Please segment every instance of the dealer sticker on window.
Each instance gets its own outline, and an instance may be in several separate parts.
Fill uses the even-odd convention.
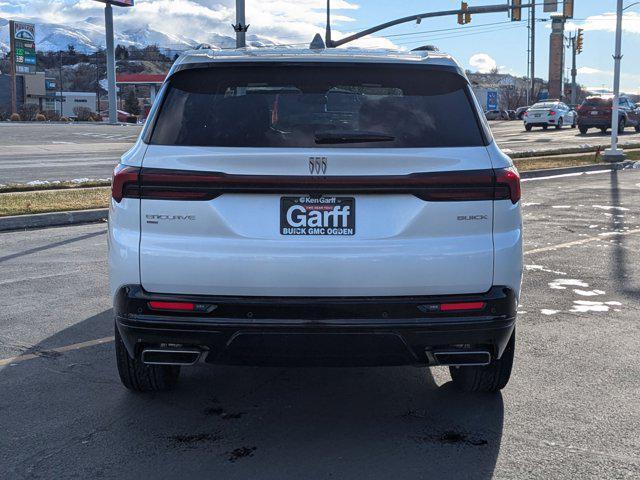
[[[317,196],[298,196],[296,197],[281,197],[280,208],[280,234],[285,235],[323,235],[346,236],[355,234],[355,198],[351,197]]]

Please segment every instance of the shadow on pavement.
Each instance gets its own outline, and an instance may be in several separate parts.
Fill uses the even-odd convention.
[[[640,288],[634,285],[635,276],[634,271],[630,272],[630,268],[633,270],[633,262],[628,258],[629,254],[628,249],[628,238],[624,234],[626,225],[624,219],[626,215],[621,217],[616,217],[616,215],[625,213],[625,210],[613,210],[610,223],[610,231],[623,233],[616,237],[613,246],[613,254],[614,258],[612,264],[615,270],[613,276],[616,286],[617,291],[633,297],[637,300],[640,296]],[[617,170],[612,170],[610,177],[611,181],[610,192],[611,206],[619,208],[630,208],[622,205],[622,190],[619,185],[619,174]]]
[[[139,396],[124,389],[118,381],[112,343],[54,355],[48,355],[0,368],[1,403],[0,478],[126,477],[155,478],[202,476],[230,479],[343,478],[492,478],[502,438],[504,412],[502,395],[467,395],[456,392],[449,381],[440,386],[425,368],[269,368],[202,366],[185,369],[177,391]],[[33,351],[47,352],[57,347],[108,336],[114,332],[110,309],[56,334],[40,343]]]

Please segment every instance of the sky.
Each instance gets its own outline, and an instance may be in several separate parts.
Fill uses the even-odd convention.
[[[464,67],[474,71],[488,71],[497,66],[500,72],[527,75],[527,12],[523,11],[522,22],[510,22],[506,13],[475,15],[469,25],[459,26],[455,17],[445,17],[393,27],[358,43],[358,46],[410,49],[425,44],[433,44],[456,58]],[[233,35],[230,24],[234,22],[235,0],[136,0],[134,8],[115,8],[115,29],[145,24],[165,33],[199,39],[209,33]],[[575,18],[567,23],[566,33],[585,28],[584,52],[578,56],[578,82],[592,88],[612,88],[616,0],[575,0]],[[324,32],[326,0],[247,0],[246,12],[249,33],[277,43],[306,45],[316,32]],[[431,11],[460,8],[460,0],[332,0],[332,26],[334,39],[395,18]],[[0,18],[24,18],[62,24],[78,22],[88,17],[101,16],[103,5],[95,0],[0,0]],[[623,25],[623,51],[621,89],[628,93],[640,93],[640,55],[632,53],[640,51],[640,4],[630,7],[625,13]],[[536,76],[547,78],[550,22],[537,22],[536,63]],[[505,0],[466,0],[470,6],[501,4]],[[549,19],[539,6],[537,15],[539,19]],[[625,5],[632,5],[635,0],[626,0]]]

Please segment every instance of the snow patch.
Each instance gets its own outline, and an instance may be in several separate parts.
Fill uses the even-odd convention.
[[[556,279],[548,284],[550,288],[554,289],[563,290],[567,289],[567,286],[584,287],[588,287],[590,285],[580,280],[574,279]]]
[[[552,270],[540,265],[526,265],[524,266],[526,271],[538,271],[556,274],[559,275],[566,275],[566,272],[564,272]]]
[[[556,314],[560,312],[559,310],[547,309],[541,309],[540,312],[544,315],[552,315]]]
[[[603,302],[593,301],[579,300],[575,300],[573,308],[569,311],[577,313],[598,312],[608,312],[611,307]]]
[[[572,291],[577,294],[583,296],[594,296],[601,295],[605,294],[605,291],[599,290],[587,290],[575,289]]]
[[[557,209],[567,209],[572,207],[568,205],[554,205],[556,206],[552,206],[552,208]]]

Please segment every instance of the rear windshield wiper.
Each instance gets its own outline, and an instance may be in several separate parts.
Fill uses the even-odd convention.
[[[370,132],[322,132],[315,134],[315,144],[336,144],[343,143],[380,142],[395,141],[395,136],[380,133]]]

